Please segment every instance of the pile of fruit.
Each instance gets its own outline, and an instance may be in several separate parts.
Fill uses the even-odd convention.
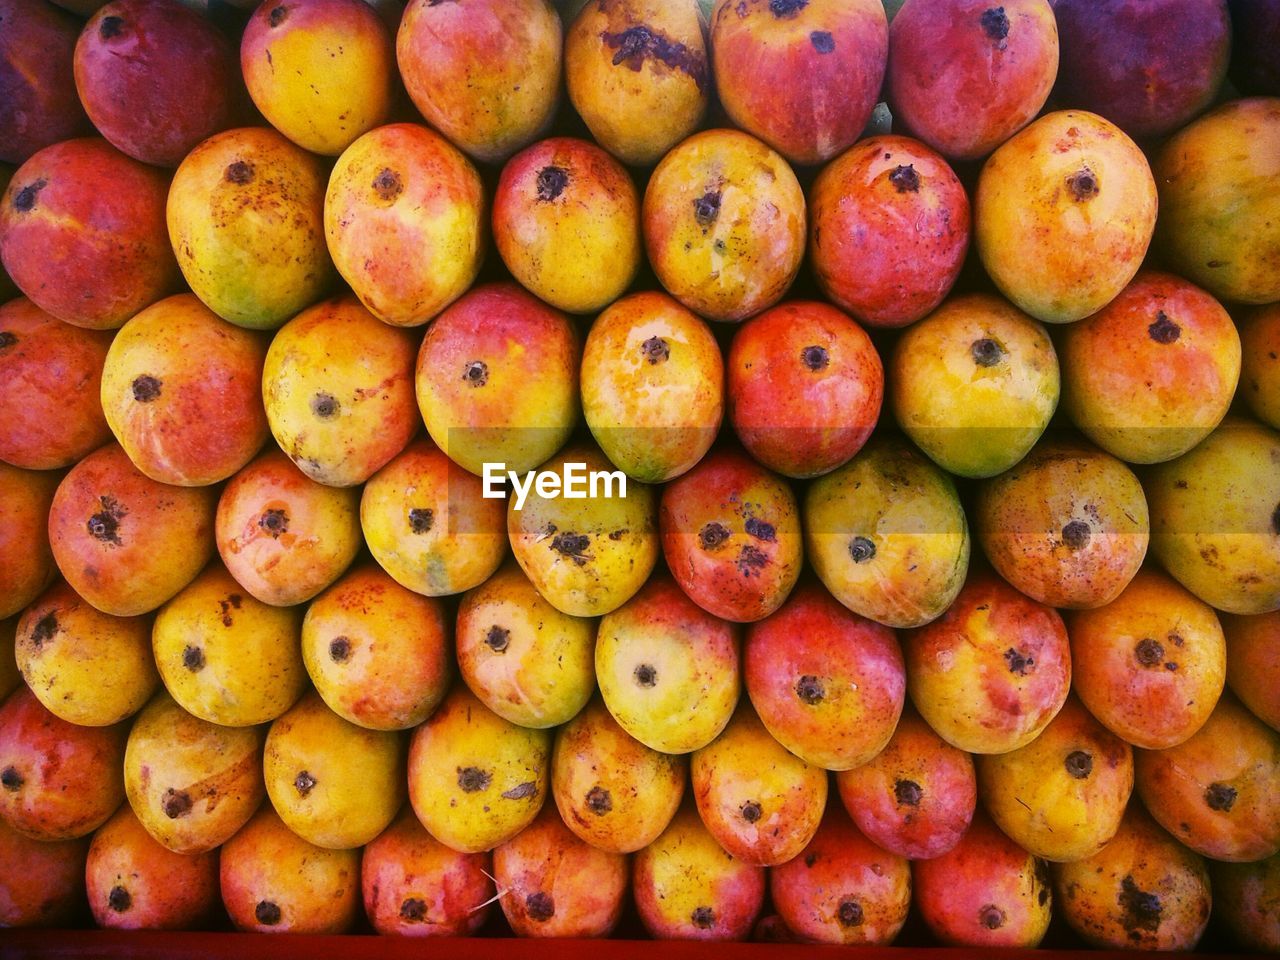
[[[1081,942],[1117,948],[1192,949],[1215,916],[1222,943],[1280,951],[1280,0],[410,0],[268,0],[255,10],[176,0],[0,1],[0,471],[0,925],[157,927],[464,936],[500,915],[517,936],[603,937],[630,914],[654,937],[892,943],[913,911],[938,943],[1036,946],[1054,917]]]

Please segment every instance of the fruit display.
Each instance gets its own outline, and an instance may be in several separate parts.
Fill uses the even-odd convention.
[[[392,956],[404,937],[463,938],[520,957],[519,938],[728,941],[948,948],[1280,953],[1280,0],[0,0],[0,955],[127,955],[153,930],[153,950],[270,953],[286,931],[308,956],[340,955],[345,934],[363,955]]]

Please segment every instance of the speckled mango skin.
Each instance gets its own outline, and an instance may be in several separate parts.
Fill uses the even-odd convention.
[[[975,758],[984,807],[1001,829],[1029,853],[1050,861],[1069,862],[1092,856],[1110,841],[1118,829],[1134,785],[1133,748],[1095,720],[1076,698],[1069,697],[1063,708],[1032,743],[1002,755],[980,755]]]
[[[632,890],[642,923],[652,936],[667,939],[686,939],[710,941],[745,940],[763,904],[766,885],[766,869],[744,863],[723,850],[702,824],[692,800],[687,800],[662,835],[632,859]]]
[[[165,847],[177,853],[194,855],[215,849],[234,835],[250,818],[266,795],[263,779],[262,750],[266,730],[261,727],[230,728],[200,720],[179,707],[163,690],[143,709],[130,729],[123,764],[125,789],[131,807],[150,834]]]
[[[569,438],[579,418],[578,369],[581,353],[579,336],[567,317],[513,283],[495,283],[474,288],[441,315],[429,328],[419,350],[416,371],[416,394],[422,417],[434,442],[458,465],[478,476],[483,474],[485,463],[506,464],[505,470],[527,472],[550,460]]]
[[[15,643],[16,662],[28,687],[52,713],[69,722],[86,726],[108,726],[130,717],[145,705],[160,683],[152,655],[150,621],[144,617],[118,618],[99,612],[83,600],[64,582],[57,582],[24,611],[17,624]]]
[[[1195,949],[1209,919],[1211,903],[1209,876],[1203,859],[1177,842],[1155,822],[1138,803],[1129,808],[1114,839],[1091,858],[1052,867],[1057,907],[1069,926],[1093,946],[1105,949],[1183,951]]]
[[[610,462],[633,478],[646,483],[664,482],[685,473],[699,462],[714,442],[723,418],[725,399],[725,369],[719,345],[707,324],[664,292],[648,291],[622,297],[597,317],[586,339],[581,368],[581,394],[585,421]]]
[[[1273,305],[1260,308],[1241,321],[1239,329],[1242,349],[1241,387],[1244,401],[1256,418],[1280,431],[1280,306]]]
[[[598,695],[579,714],[556,732],[552,765],[552,786],[555,802],[566,826],[584,841],[600,849],[616,853],[632,853],[649,845],[665,830],[682,802],[688,766],[687,756],[657,752],[629,735],[617,722]]]
[[[220,855],[220,885],[222,900],[236,929],[248,932],[284,932],[318,934],[341,934],[353,927],[360,912],[360,853],[359,849],[332,850],[318,847],[298,837],[267,804],[239,833],[225,844]]]
[[[266,737],[263,762],[265,786],[271,803],[289,829],[308,842],[327,849],[352,849],[368,843],[390,824],[405,800],[405,757],[402,738],[395,732],[371,730],[356,726],[330,710],[317,693],[309,692],[291,709],[273,723]]]
[[[728,725],[716,739],[691,755],[692,791],[703,823],[724,849],[746,863],[772,867],[790,860],[803,850],[818,829],[827,802],[828,780],[826,771],[793,755],[771,736],[747,700],[741,700]]]
[[[1205,722],[1222,692],[1226,668],[1224,635],[1215,613],[1164,573],[1150,569],[1140,572],[1115,600],[1101,607],[1071,614],[1069,622],[1074,668],[1074,690],[1091,713],[1111,731],[1136,746],[1148,749],[1168,748],[1188,738]]]
[[[544,600],[514,561],[509,561],[496,574],[464,596],[457,611],[456,654],[461,675],[470,688],[491,710],[513,723],[532,728],[551,728],[571,720],[586,704],[595,689],[594,652],[597,625],[591,620],[564,614]]]
[[[794,163],[808,165],[822,164],[854,143],[867,124],[880,93],[888,52],[888,24],[881,0],[812,0],[808,3],[778,6],[765,0],[719,0],[712,9],[710,37],[714,72],[722,105],[734,124],[756,135]]]
[[[554,804],[546,805],[532,824],[493,852],[494,877],[498,886],[510,893],[499,901],[513,932],[520,937],[565,937],[584,938],[608,936],[621,917],[629,882],[629,862],[626,856],[592,847],[566,828]]]
[[[0,897],[0,924],[7,928],[71,926],[82,916],[85,899],[85,864],[89,838],[53,842],[34,840],[13,829],[4,820],[0,820]]]
[[[988,570],[973,571],[961,592],[943,617],[908,634],[903,641],[908,689],[914,706],[937,733],[954,746],[975,753],[1004,753],[1032,742],[1062,708],[1071,685],[1073,667],[1066,628],[1056,610],[1029,599]]]
[[[476,277],[484,255],[487,232],[487,209],[479,173],[466,157],[435,132],[417,124],[394,123],[367,132],[342,153],[331,173],[324,203],[324,230],[333,264],[366,308],[381,321],[397,327],[421,326],[469,289]]]
[[[1094,608],[1113,601],[1140,570],[1149,544],[1149,513],[1140,480],[1125,464],[1091,445],[1066,438],[1051,437],[1042,441],[1020,464],[978,486],[974,519],[977,538],[988,560],[1009,583],[1035,600],[1059,608]]]
[[[58,474],[18,469],[0,461],[0,618],[7,618],[19,613],[36,599],[57,573],[50,547],[48,524],[50,509],[59,481]]]
[[[953,480],[913,447],[900,439],[874,438],[846,465],[812,483],[806,492],[803,509],[805,553],[821,581],[839,602],[857,614],[895,628],[918,627],[940,617],[964,586],[971,550],[969,528]]]
[[[835,782],[841,802],[861,832],[877,846],[908,859],[931,859],[952,849],[960,840],[972,820],[977,800],[977,784],[972,756],[952,746],[936,734],[912,708],[906,708],[887,746],[868,763],[836,774]]]
[[[888,364],[889,398],[898,425],[937,464],[957,476],[979,478],[994,476],[1014,466],[1028,453],[1046,429],[1059,401],[1060,373],[1057,355],[1045,327],[998,296],[978,293],[955,297],[901,335]]]
[[[348,573],[311,603],[302,624],[301,647],[303,661],[316,689],[329,708],[348,722],[370,730],[403,730],[417,725],[433,712],[445,696],[454,671],[450,654],[450,623],[441,602],[406,590],[375,565],[365,564]]]
[[[361,860],[361,882],[365,914],[379,934],[413,937],[466,936],[476,932],[487,921],[495,892],[491,856],[487,853],[461,854],[438,842],[422,826],[407,804],[390,826],[364,848]]]
[[[1188,847],[1205,856],[1224,861],[1256,861],[1280,854],[1280,819],[1275,815],[1280,806],[1280,734],[1259,721],[1230,694],[1224,695],[1202,727],[1188,739],[1170,749],[1138,752],[1135,759],[1136,789],[1153,818]]]
[[[562,137],[540,141],[513,157],[503,168],[493,202],[493,232],[495,244],[505,264],[520,284],[550,305],[574,314],[595,313],[617,300],[631,284],[641,263],[640,196],[629,174],[620,163],[596,145],[576,138]]]
[[[1169,572],[1201,600],[1224,612],[1248,615],[1280,610],[1280,462],[1280,432],[1255,422],[1229,417],[1208,437],[1184,456],[1160,465],[1146,474],[1144,485],[1151,513],[1151,553]]]
[[[1093,316],[1065,327],[1061,341],[1063,376],[1063,407],[1075,425],[1101,447],[1127,462],[1144,464],[1166,461],[1189,451],[1221,422],[1232,402],[1241,373],[1241,339],[1229,314],[1210,294],[1170,274],[1143,271],[1109,304]]]
[[[798,581],[803,558],[799,505],[788,482],[739,452],[727,448],[709,454],[696,467],[663,488],[660,509],[662,544],[668,567],[683,591],[704,609],[718,617],[735,622],[755,622],[780,608]]]
[[[873,759],[889,742],[905,702],[906,684],[901,650],[893,631],[847,610],[816,584],[806,583],[772,616],[748,627],[743,660],[747,690],[752,704],[770,734],[793,753],[813,765],[832,770],[850,769]]]
[[[1050,0],[1012,0],[1003,4],[1004,24],[997,18],[989,30],[982,16],[992,7],[984,0],[913,0],[902,5],[889,30],[890,61],[886,80],[887,96],[896,119],[914,134],[949,157],[973,161],[990,153],[1036,117],[1052,91],[1059,64],[1058,33]]]
[[[174,175],[167,203],[168,233],[182,273],[194,293],[224,320],[251,329],[272,330],[322,297],[332,281],[332,269],[322,230],[325,172],[322,162],[270,128],[238,128],[213,135],[187,154]]]
[[[805,847],[802,854],[770,871],[769,885],[772,902],[790,930],[804,939],[825,943],[887,945],[894,940],[906,921],[911,901],[911,870],[906,859],[879,847],[862,834],[837,805],[828,810],[811,841]]]
[[[351,296],[316,304],[293,319],[272,340],[263,369],[263,398],[271,431],[280,447],[309,478],[330,486],[354,486],[364,482],[402,450],[420,426],[413,393],[413,335],[380,323]],[[359,344],[359,350],[347,349],[348,344]]]
[[[1280,611],[1251,616],[1220,615],[1226,641],[1227,657],[1227,683],[1235,694],[1254,715],[1274,729],[1280,732]]]
[[[138,311],[171,292],[180,280],[165,228],[165,203],[170,181],[167,173],[125,156],[100,138],[83,138],[56,143],[36,153],[15,172],[0,202],[0,259],[11,279],[33,302],[62,321],[91,329],[116,329]]]
[[[604,702],[625,731],[650,748],[668,753],[687,753],[709,744],[729,723],[740,694],[741,636],[736,626],[713,617],[691,602],[670,577],[659,575],[651,578],[629,602],[601,618],[595,652],[595,673]]]
[[[1261,861],[1240,864],[1215,862],[1209,864],[1215,902],[1214,907],[1215,918],[1225,926],[1243,947],[1264,953],[1280,951],[1280,854]]]
[[[181,486],[204,486],[225,480],[248,463],[269,436],[261,394],[262,370],[268,344],[259,336],[221,320],[192,294],[182,294],[157,302],[129,320],[113,339],[102,370],[101,403],[109,426],[134,465],[153,480]]]
[[[904,327],[922,318],[939,306],[956,281],[968,251],[971,229],[970,202],[963,186],[943,157],[919,141],[903,136],[878,136],[862,141],[824,167],[809,192],[809,254],[818,283],[826,295],[861,322],[873,327]]]
[[[534,140],[550,124],[560,102],[563,26],[550,0],[480,0],[462,5],[410,0],[400,24],[396,46],[400,74],[411,99],[429,123],[471,156],[485,163],[497,163]]]
[[[914,902],[931,932],[943,943],[950,946],[1035,948],[1048,930],[1053,903],[1046,866],[1003,834],[981,810],[960,842],[951,850],[936,858],[913,863]]]
[[[650,166],[699,127],[708,107],[711,83],[703,18],[695,2],[672,3],[667,0],[589,0],[565,33],[564,55],[568,96],[598,143],[623,162],[633,166]],[[615,61],[626,47],[628,32],[644,28],[673,45],[666,58],[647,44]]]
[[[212,914],[219,901],[218,854],[214,851],[193,855],[181,855],[168,850],[149,835],[128,804],[124,804],[94,835],[87,856],[85,871],[88,902],[96,924],[103,928],[125,929],[176,930],[196,928]]]
[[[517,726],[491,712],[463,683],[457,683],[433,715],[413,732],[408,761],[409,797],[418,818],[431,835],[450,848],[467,854],[490,850],[511,839],[535,819],[547,796],[551,733]]]
[[[664,156],[651,175],[642,204],[642,223],[648,259],[663,287],[694,312],[712,321],[738,322],[780,301],[797,274],[804,254],[806,234],[805,198],[796,177],[783,157],[749,134],[725,128],[694,133]]]
[[[1048,113],[999,147],[983,166],[974,200],[975,242],[983,264],[998,288],[1020,308],[1044,323],[1068,323],[1093,314],[1113,299],[1133,278],[1147,253],[1156,221],[1157,194],[1152,172],[1142,151],[1119,128],[1098,115],[1079,110]]]
[[[213,553],[214,488],[176,487],[153,481],[135,468],[122,448],[112,443],[87,456],[62,479],[49,511],[49,540],[60,572],[77,593],[98,609],[116,616],[132,616],[156,610],[194,579]]]
[[[1229,102],[1185,127],[1166,142],[1153,165],[1160,192],[1161,211],[1158,240],[1174,269],[1221,299],[1260,305],[1280,300],[1280,162],[1280,97],[1258,97]]]
[[[269,122],[300,147],[320,155],[337,156],[361,134],[386,122],[391,112],[395,66],[392,39],[384,22],[371,5],[360,0],[314,0],[300,4],[263,3],[245,25],[240,50],[240,63],[248,93]]]
[[[306,676],[298,643],[302,609],[269,606],[248,595],[220,563],[213,563],[157,613],[152,633],[153,655],[166,688],[182,708],[203,720],[227,726],[249,726],[271,721],[289,709],[304,691]]]
[[[0,770],[4,778],[4,789],[0,793],[0,818],[24,836],[41,841],[69,840],[89,834],[107,820],[124,799],[123,762],[128,725],[123,723],[104,727],[86,727],[67,722],[47,710],[29,689],[20,686],[0,707]]]
[[[5,289],[0,289],[0,358],[0,417],[6,425],[0,437],[0,459],[13,466],[33,470],[47,470],[71,466],[112,437],[99,401],[102,372],[112,336],[109,331],[90,331],[59,321],[24,297],[8,300]]]

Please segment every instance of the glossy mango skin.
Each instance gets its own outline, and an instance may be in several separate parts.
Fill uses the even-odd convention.
[[[1241,384],[1244,401],[1255,417],[1275,429],[1280,429],[1280,307],[1272,306],[1260,308],[1241,321],[1239,330],[1242,348]]]
[[[1225,680],[1226,654],[1222,630],[1215,612],[1166,575],[1153,569],[1140,572],[1115,600],[1101,607],[1071,613],[1069,624],[1074,666],[1074,690],[1091,713],[1114,733],[1140,748],[1155,749],[1170,747],[1187,739],[1205,722],[1221,694]]]
[[[479,270],[486,245],[487,228],[484,190],[477,170],[460,152],[432,130],[410,123],[392,123],[373,129],[356,140],[340,156],[331,173],[324,201],[324,232],[334,266],[368,310],[379,319],[394,326],[421,326],[469,289]]]
[[[794,163],[808,165],[822,164],[851,145],[861,134],[879,97],[888,54],[888,26],[881,0],[813,0],[806,4],[777,5],[763,0],[718,0],[712,10],[710,36],[714,72],[722,105],[734,124],[759,137]]]
[[[0,819],[0,924],[7,928],[70,926],[82,915],[85,901],[85,863],[90,837],[55,842],[35,840],[23,835]]]
[[[1202,440],[1220,423],[1230,407],[1241,373],[1241,338],[1230,315],[1210,294],[1170,274],[1144,270],[1109,304],[1093,316],[1065,327],[1061,341],[1063,376],[1063,407],[1077,427],[1107,451],[1129,463],[1155,463],[1182,455]]]
[[[887,96],[896,119],[915,135],[949,157],[971,161],[989,154],[1035,118],[1051,93],[1059,65],[1059,37],[1050,0],[1014,0],[997,8],[1004,16],[983,17],[993,7],[984,0],[910,0],[902,5],[889,30],[889,66],[886,79]]]
[[[708,107],[711,83],[703,18],[695,0],[592,0],[584,4],[565,34],[564,55],[568,96],[598,143],[623,162],[633,166],[650,166],[699,127]],[[644,32],[668,39],[671,49],[655,48],[654,43],[642,43]]]
[[[725,362],[709,325],[664,292],[648,291],[627,295],[608,306],[594,322],[586,339],[581,365],[580,386],[584,416],[593,436],[611,462],[634,479],[647,483],[665,482],[686,472],[699,462],[714,442],[725,412]]]
[[[1280,299],[1280,176],[1280,97],[1258,97],[1228,102],[1185,127],[1166,142],[1153,164],[1160,195],[1159,243],[1174,269],[1221,299],[1262,305]]]
[[[1227,647],[1227,683],[1235,694],[1254,715],[1274,729],[1280,732],[1280,611],[1252,616],[1220,615]]]
[[[165,209],[169,236],[182,273],[194,293],[219,316],[231,323],[251,329],[272,330],[321,298],[332,282],[333,272],[322,229],[325,182],[324,164],[271,128],[235,128],[212,136],[187,154],[175,173]]]
[[[335,157],[360,135],[386,122],[391,112],[395,69],[392,39],[385,23],[371,5],[360,0],[310,0],[304,4],[263,3],[245,25],[240,48],[240,66],[253,103],[276,129],[307,151]]]
[[[13,466],[33,470],[46,470],[70,466],[110,439],[110,430],[101,408],[100,389],[103,367],[112,338],[108,331],[90,331],[59,321],[26,298],[16,296],[0,306],[0,394],[0,417],[7,426],[0,437],[0,459]],[[0,289],[0,301],[7,299]]]
[[[651,175],[642,205],[642,223],[648,260],[665,289],[701,317],[724,322],[738,322],[778,302],[797,276],[804,252],[806,233],[805,198],[796,177],[783,157],[749,134],[725,128],[696,132],[665,155]]]
[[[1096,114],[1072,110],[1046,114],[999,147],[984,164],[974,199],[975,242],[984,266],[998,288],[1020,308],[1044,323],[1068,323],[1089,316],[1110,302],[1133,279],[1149,248],[1155,224],[1157,205],[1156,184],[1143,152],[1118,127]]]
[[[57,474],[18,469],[0,461],[0,617],[10,617],[19,613],[36,599],[57,573],[49,542],[48,517],[58,483]]]

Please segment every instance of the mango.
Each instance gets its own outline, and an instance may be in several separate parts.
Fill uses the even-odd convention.
[[[1215,899],[1214,918],[1231,933],[1236,942],[1247,949],[1264,953],[1280,951],[1280,855],[1250,863],[1226,863],[1214,862],[1209,865]]]
[[[1259,719],[1280,732],[1280,611],[1250,617],[1227,615],[1220,616],[1226,642],[1226,668],[1227,684],[1244,705]]]
[[[0,591],[0,617],[13,617],[34,601],[52,580],[57,572],[50,546],[48,520],[59,479],[57,474],[19,469],[0,461]]]
[[[1256,418],[1275,429],[1280,429],[1280,308],[1273,306],[1260,308],[1241,320],[1239,327],[1242,351],[1241,390],[1243,401]]]
[[[80,920],[85,906],[85,866],[89,837],[59,841],[34,840],[22,834],[0,818],[0,927],[11,928],[34,927],[68,927]]]
[[[4,0],[0,5],[0,19],[7,25],[0,43],[0,161],[19,165],[43,147],[83,134],[89,127],[73,81],[73,57],[81,22],[74,17],[50,4],[19,0]]]

